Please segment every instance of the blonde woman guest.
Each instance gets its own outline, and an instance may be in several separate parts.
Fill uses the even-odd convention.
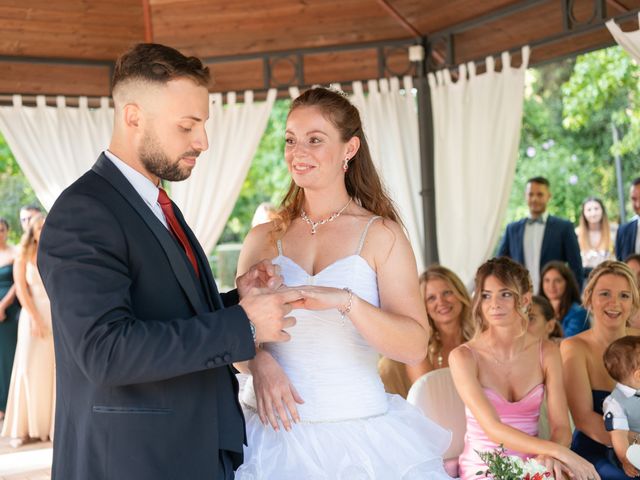
[[[627,335],[639,335],[639,330],[628,327],[627,323],[634,311],[640,307],[640,300],[634,275],[626,264],[616,261],[605,261],[594,269],[583,292],[583,303],[591,312],[593,323],[590,329],[562,342],[561,347],[565,387],[572,416],[576,426],[571,447],[577,453],[592,463],[604,480],[620,480],[629,478],[622,469],[610,461],[613,455],[610,446],[611,440],[603,422],[603,403],[606,397],[610,395],[616,383],[606,370],[603,358],[606,348],[614,341]]]
[[[464,450],[459,459],[459,471],[462,480],[485,478],[477,473],[487,468],[476,452],[495,450],[502,443],[509,453],[525,458],[534,457],[559,479],[564,472],[577,480],[600,479],[591,464],[569,450],[570,432],[567,404],[562,382],[562,374],[559,350],[554,343],[535,337],[527,332],[532,286],[528,270],[505,256],[487,261],[478,269],[475,281],[476,287],[472,312],[477,328],[475,338],[452,351],[449,361],[455,385],[466,407],[467,425]],[[537,438],[540,408],[546,393],[549,413],[551,440]]]
[[[586,278],[589,272],[600,263],[608,259],[612,259],[613,245],[612,238],[615,238],[615,232],[612,233],[610,224],[605,207],[601,199],[594,197],[588,197],[582,204],[579,225],[576,229],[581,256]]]
[[[449,366],[448,359],[450,352],[456,347],[472,338],[475,328],[471,318],[471,300],[467,291],[462,282],[455,273],[443,266],[434,265],[420,276],[420,290],[425,304],[431,334],[429,338],[427,357],[418,365],[408,365],[382,356],[378,365],[379,371],[387,392],[399,394],[405,398],[411,385],[421,376],[431,371]]]
[[[39,439],[45,441],[52,436],[55,387],[54,356],[50,304],[36,265],[37,248],[45,216],[39,213],[30,218],[29,226],[22,239],[19,252],[15,262],[14,275],[17,295],[22,307],[18,328],[18,337],[5,420],[1,436],[12,437],[11,446],[18,446],[28,439]]]

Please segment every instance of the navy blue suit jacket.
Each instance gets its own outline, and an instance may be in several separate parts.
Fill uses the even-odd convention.
[[[575,275],[578,286],[582,286],[584,276],[579,246],[573,224],[567,220],[549,215],[545,226],[540,257],[540,270],[548,262],[554,260],[566,262]],[[522,219],[508,225],[499,247],[497,255],[509,257],[525,266],[523,241],[526,219]]]
[[[638,219],[636,218],[629,222],[620,226],[617,232],[615,247],[616,258],[621,261],[624,261],[627,257],[635,252],[636,236],[638,224]]]
[[[38,256],[38,266],[51,302],[57,376],[53,480],[138,480],[177,479],[210,480],[220,478],[218,450],[232,451],[236,468],[241,461],[245,437],[243,416],[237,399],[238,385],[229,365],[256,355],[246,312],[237,303],[237,294],[219,294],[205,255],[175,204],[174,211],[194,249],[201,275],[198,279],[183,250],[113,163],[102,154],[93,168],[62,193],[49,214],[42,232]]]

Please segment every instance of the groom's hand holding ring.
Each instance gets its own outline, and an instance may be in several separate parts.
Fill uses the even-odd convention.
[[[277,290],[282,285],[283,280],[280,274],[280,267],[265,259],[252,266],[247,272],[236,279],[236,284],[238,289],[238,293],[241,299],[250,292],[253,288]]]
[[[300,293],[294,289],[283,289],[276,291],[265,288],[253,288],[241,299],[240,304],[255,328],[255,339],[257,344],[268,342],[282,342],[290,340],[290,335],[283,330],[296,324],[295,318],[287,316],[293,308],[291,304],[300,299]]]

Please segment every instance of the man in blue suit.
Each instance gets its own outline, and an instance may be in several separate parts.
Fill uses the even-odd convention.
[[[547,205],[551,197],[548,180],[543,177],[535,177],[528,180],[526,187],[525,194],[530,213],[528,217],[512,223],[508,225],[498,250],[498,256],[507,256],[524,265],[530,272],[532,277],[534,290],[537,294],[540,284],[540,271],[547,262],[554,260],[566,262],[573,272],[579,285],[583,283],[583,271],[579,247],[572,223],[565,219],[549,215],[546,211]]]
[[[237,279],[237,290],[220,294],[208,264],[207,257],[177,206],[170,201],[160,180],[179,181],[189,177],[200,153],[209,147],[204,123],[209,115],[209,71],[200,60],[159,44],[139,44],[118,58],[113,74],[114,128],[111,143],[92,168],[62,193],[50,211],[40,241],[37,264],[51,302],[57,373],[56,427],[52,474],[53,480],[231,480],[242,461],[245,430],[232,363],[254,358],[257,343],[289,339],[284,330],[296,322],[288,315],[299,295],[291,290],[274,290],[282,282],[275,267],[265,260]]]
[[[640,239],[637,234],[638,226],[638,221],[640,213],[640,177],[633,179],[630,189],[630,199],[634,210],[636,214],[629,222],[619,227],[616,238],[615,251],[617,259],[621,261],[626,261],[627,257],[636,253],[640,253]]]

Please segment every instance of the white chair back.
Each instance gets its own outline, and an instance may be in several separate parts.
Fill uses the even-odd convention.
[[[464,447],[464,437],[466,430],[466,421],[464,405],[455,388],[449,368],[442,368],[427,373],[420,377],[411,387],[408,393],[407,401],[421,409],[426,416],[436,423],[452,432],[452,441],[450,446],[443,456],[444,460],[459,457]]]

